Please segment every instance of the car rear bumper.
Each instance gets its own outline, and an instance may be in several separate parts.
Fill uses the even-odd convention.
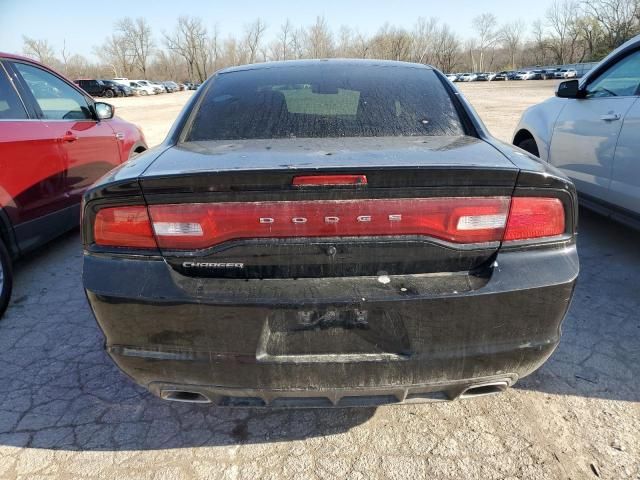
[[[579,268],[575,246],[558,249],[500,253],[485,275],[416,275],[392,276],[388,284],[375,277],[352,277],[329,279],[220,280],[184,277],[160,259],[129,259],[86,254],[83,275],[87,295],[106,340],[106,349],[123,372],[158,395],[171,400],[204,400],[225,405],[361,405],[459,398],[470,386],[481,386],[477,394],[501,390],[538,368],[551,354],[559,342],[561,324],[569,306]],[[181,396],[181,392],[190,392],[197,396]]]

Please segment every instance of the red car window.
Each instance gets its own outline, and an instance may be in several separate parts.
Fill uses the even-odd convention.
[[[4,70],[0,65],[0,119],[5,120],[16,120],[29,118],[20,99],[5,74]]]
[[[23,63],[14,63],[15,66],[34,96],[46,119],[80,120],[92,118],[87,102],[84,96],[65,82],[54,75],[44,70],[34,66]]]

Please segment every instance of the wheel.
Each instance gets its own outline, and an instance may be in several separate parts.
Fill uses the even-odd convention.
[[[2,317],[8,305],[11,296],[13,275],[12,274],[11,260],[2,240],[0,240],[0,318]]]
[[[147,96],[148,94],[149,93],[145,90],[143,90],[139,93],[143,96]]]
[[[537,157],[539,157],[539,151],[536,143],[534,139],[532,138],[526,138],[528,139],[521,140],[518,144],[517,146],[522,149],[528,152]]]
[[[105,91],[105,97],[110,98],[112,98],[114,96],[114,92],[111,90],[109,89]]]

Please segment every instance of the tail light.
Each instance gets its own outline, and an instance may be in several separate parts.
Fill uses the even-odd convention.
[[[106,246],[141,248],[157,248],[152,229],[149,219],[146,206],[120,206],[100,209],[95,217],[94,228],[94,240],[97,245]]]
[[[97,245],[138,248],[160,248],[170,250],[191,250],[207,248],[231,240],[258,238],[398,236],[414,235],[436,238],[458,244],[497,242],[503,240],[519,240],[555,236],[565,232],[563,204],[555,198],[505,197],[443,197],[439,198],[244,202],[153,205],[148,207],[138,206],[107,207],[97,212],[94,227],[94,240]]]
[[[555,198],[529,197],[513,197],[511,201],[511,206],[508,220],[504,236],[504,241],[522,240],[556,236],[561,235],[565,232],[565,213],[563,204],[559,199]]]
[[[206,248],[229,240],[255,238],[328,237],[417,235],[440,238],[455,243],[469,243],[499,241],[502,237],[508,213],[509,199],[504,197],[470,198],[372,199],[363,200],[293,201],[242,203],[151,205],[149,211],[160,249],[197,249]]]

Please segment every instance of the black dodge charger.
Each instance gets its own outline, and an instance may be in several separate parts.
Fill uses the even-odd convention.
[[[215,73],[193,96],[162,145],[113,170],[86,193],[83,214],[84,286],[112,358],[125,373],[163,399],[242,406],[352,406],[462,398],[500,392],[540,366],[556,348],[579,270],[576,248],[577,205],[574,186],[552,166],[491,137],[467,102],[439,71],[422,65],[377,61],[326,60],[270,63],[232,68]]]

